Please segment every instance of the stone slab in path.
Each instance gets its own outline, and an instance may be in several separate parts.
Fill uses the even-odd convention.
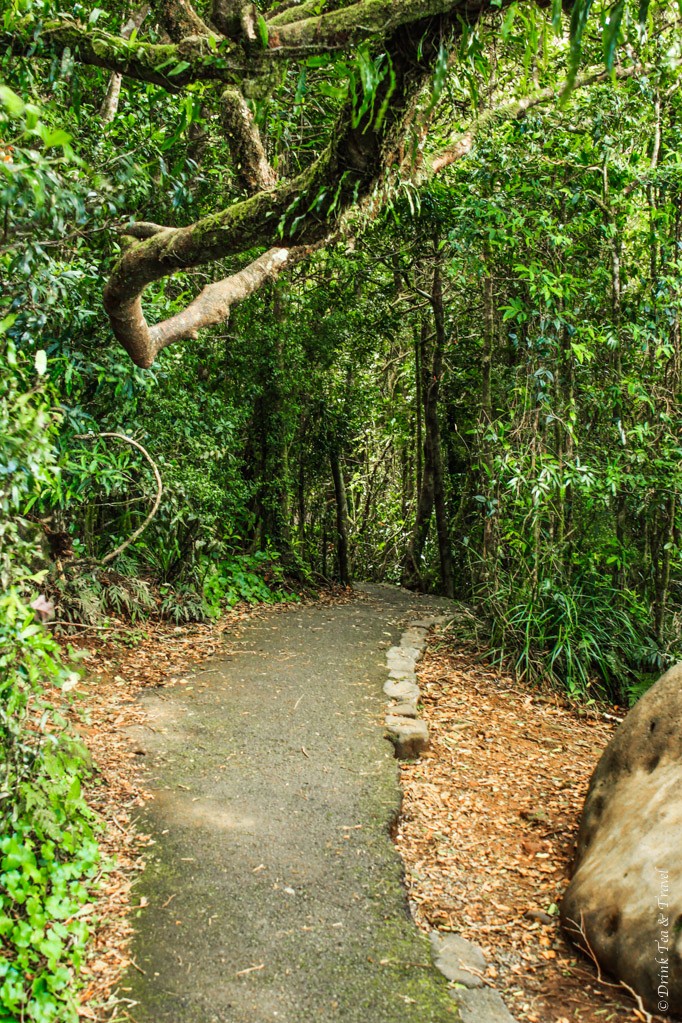
[[[452,1023],[460,1017],[444,977],[432,967],[429,940],[417,931],[407,911],[400,860],[388,834],[399,808],[398,766],[385,733],[386,644],[396,644],[407,621],[436,613],[444,604],[387,587],[372,587],[356,601],[335,607],[313,605],[265,614],[242,625],[187,684],[149,694],[144,701],[149,721],[131,737],[136,749],[145,751],[146,785],[155,793],[140,822],[156,842],[136,893],[150,902],[135,922],[134,959],[140,970],[127,973],[119,995],[131,999],[130,1016],[138,1023],[335,1023]]]
[[[470,990],[465,988],[453,991],[453,996],[460,1010],[462,1023],[516,1023],[499,993],[491,988],[481,988]]]

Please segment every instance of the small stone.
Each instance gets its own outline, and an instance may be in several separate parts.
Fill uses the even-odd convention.
[[[422,721],[409,718],[399,717],[389,714],[385,721],[389,736],[395,747],[396,756],[400,759],[411,759],[419,756],[429,746],[429,735],[426,723]]]
[[[391,705],[388,709],[389,714],[400,717],[417,718],[418,714],[416,701],[406,701],[408,700]]]
[[[460,1011],[462,1023],[515,1023],[500,994],[496,991],[488,987],[471,990],[467,989],[456,989],[451,992],[457,1004]]]
[[[395,681],[406,680],[416,684],[416,675],[414,670],[396,669],[389,672],[389,678]]]
[[[524,917],[530,920],[546,925],[553,924],[555,921],[553,917],[543,911],[534,909],[529,909],[524,913]]]
[[[391,699],[401,701],[405,700],[409,701],[418,700],[420,693],[419,688],[414,681],[405,679],[399,680],[390,680],[385,683],[383,689],[385,695]]]
[[[445,623],[450,620],[451,616],[447,615],[436,615],[431,617],[415,620],[409,624],[411,628],[422,628],[427,630],[436,625]]]
[[[411,652],[400,647],[393,646],[389,649],[386,656],[386,661],[387,667],[392,674],[397,671],[404,672],[413,672],[416,661],[414,654],[418,654],[418,651]]]
[[[441,934],[434,930],[430,937],[436,967],[450,981],[464,985],[468,988],[482,987],[484,983],[481,974],[485,971],[487,964],[484,954],[478,945],[468,941],[456,934]]]
[[[420,651],[424,649],[426,642],[427,630],[422,628],[410,628],[402,634],[400,644],[401,648],[415,648]]]

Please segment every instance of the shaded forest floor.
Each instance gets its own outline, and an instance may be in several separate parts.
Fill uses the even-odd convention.
[[[417,925],[426,930],[456,931],[482,946],[491,964],[487,980],[501,991],[519,1023],[623,1023],[643,1019],[625,993],[599,982],[592,966],[573,951],[560,932],[555,908],[567,883],[581,808],[589,778],[617,723],[598,710],[570,708],[559,699],[526,688],[481,663],[465,643],[452,646],[437,635],[420,668],[423,713],[431,732],[431,749],[419,762],[400,765],[405,798],[396,842],[406,865],[409,898]],[[135,892],[135,881],[143,867],[148,839],[135,831],[130,820],[148,796],[140,786],[136,752],[127,739],[128,728],[140,722],[139,691],[152,687],[208,687],[211,679],[200,668],[242,619],[286,611],[287,604],[234,610],[217,623],[179,627],[149,624],[111,637],[91,633],[68,641],[79,650],[86,674],[72,694],[71,716],[98,766],[88,789],[89,802],[105,819],[104,851],[118,861],[105,878],[90,917],[97,922],[93,953],[85,967],[86,986],[82,994],[81,1018],[100,1021],[127,1018],[112,992],[130,962],[130,920],[145,907]],[[350,598],[322,597],[330,605]]]
[[[425,930],[455,931],[482,946],[491,964],[487,980],[502,992],[519,1023],[621,1023],[645,1019],[624,991],[600,982],[591,964],[575,953],[560,931],[556,907],[567,885],[583,800],[591,774],[618,722],[601,709],[572,708],[557,697],[541,694],[482,664],[471,649],[435,638],[421,666],[420,683],[425,717],[431,732],[431,748],[419,762],[401,765],[404,800],[397,843],[406,865],[410,903],[416,922]]]

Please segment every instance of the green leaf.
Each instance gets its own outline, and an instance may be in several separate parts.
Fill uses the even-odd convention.
[[[582,40],[589,17],[593,0],[574,0],[570,22],[570,47],[569,66],[567,78],[561,97],[562,102],[565,102],[572,92],[582,54]]]
[[[45,149],[57,147],[64,147],[70,144],[72,136],[61,129],[57,129],[52,131],[43,128],[40,132]]]
[[[7,86],[0,85],[0,101],[7,111],[10,117],[20,117],[24,112],[26,106],[23,100]]]
[[[563,7],[562,0],[552,0],[552,25],[556,34],[561,33]]]
[[[608,17],[608,21],[604,28],[603,35],[603,48],[606,65],[609,71],[613,70],[616,49],[619,37],[625,6],[625,0],[620,0],[610,12]]]
[[[181,73],[191,66],[188,61],[180,61],[172,70],[168,72],[169,76],[177,75]]]
[[[256,26],[258,33],[259,39],[263,48],[268,48],[269,34],[267,24],[262,15],[259,15],[256,21]]]
[[[506,40],[510,33],[517,14],[517,6],[514,2],[511,6],[504,19],[501,29],[501,37]]]
[[[12,326],[17,318],[17,314],[9,314],[0,321],[0,335],[7,332]]]
[[[38,375],[42,376],[45,374],[47,367],[47,356],[45,350],[40,349],[36,352],[35,359],[35,368]]]
[[[645,28],[646,24],[650,5],[650,0],[640,0],[638,14],[638,21],[641,26]]]

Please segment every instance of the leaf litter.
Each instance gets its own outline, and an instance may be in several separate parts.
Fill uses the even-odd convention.
[[[472,645],[446,643],[436,635],[419,668],[422,714],[430,730],[431,746],[418,762],[400,763],[404,799],[395,841],[405,863],[409,901],[417,925],[425,931],[456,932],[481,946],[489,964],[484,980],[499,989],[518,1023],[630,1023],[645,1018],[622,988],[599,982],[594,967],[569,944],[558,925],[558,905],[569,880],[581,811],[591,775],[623,712],[621,708],[573,707],[558,694],[542,692],[482,663]]]

